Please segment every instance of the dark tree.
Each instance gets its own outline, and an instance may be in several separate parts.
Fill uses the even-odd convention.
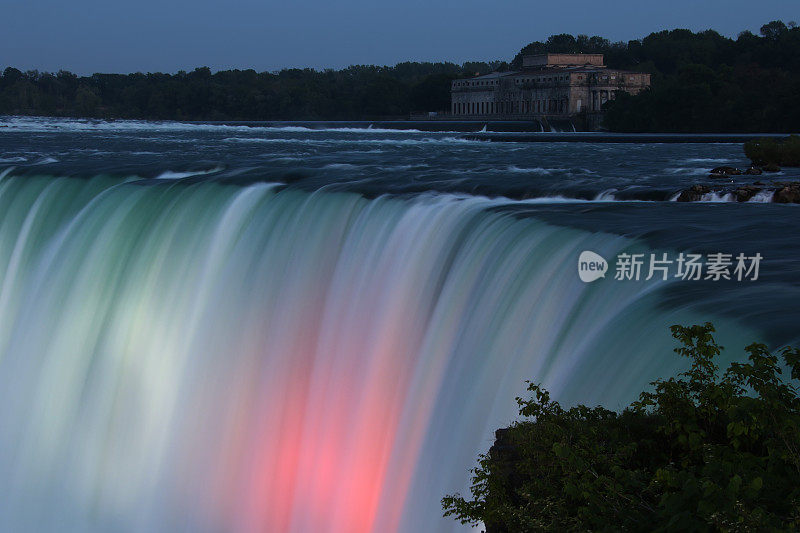
[[[673,335],[682,345],[674,351],[689,360],[689,369],[675,377],[652,383],[652,390],[641,393],[639,400],[619,413],[596,407],[578,406],[566,410],[539,386],[530,384],[531,399],[517,398],[523,420],[497,432],[495,444],[474,470],[471,499],[457,494],[443,498],[444,513],[466,523],[484,523],[489,533],[541,531],[793,531],[800,529],[800,398],[796,382],[800,377],[800,349],[786,348],[780,351],[781,360],[760,343],[747,346],[748,362],[731,364],[720,378],[715,360],[723,349],[714,341],[712,325],[688,327],[672,326]]]

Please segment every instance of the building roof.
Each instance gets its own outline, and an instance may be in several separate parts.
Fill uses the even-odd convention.
[[[585,66],[589,65],[597,67],[604,67],[604,58],[603,54],[579,54],[557,53],[549,53],[547,54],[529,55],[523,56],[523,68],[541,68],[556,67]]]
[[[604,65],[595,66],[591,65],[580,65],[582,66],[549,67],[533,70],[494,72],[487,74],[470,78],[462,78],[453,80],[453,82],[483,80],[488,80],[509,77],[543,76],[550,75],[562,75],[566,73],[584,73],[588,74],[593,73],[624,74],[646,74],[641,72],[608,68]]]
[[[616,69],[608,69],[604,66],[570,66],[568,67],[557,67],[545,68],[534,70],[519,71],[518,74],[522,76],[556,74],[562,74],[566,72],[580,72],[584,73],[599,72],[623,72]]]
[[[453,81],[468,80],[479,80],[494,79],[508,76],[518,74],[521,72],[519,71],[506,71],[504,72],[493,72],[484,75],[467,78],[462,78]]]

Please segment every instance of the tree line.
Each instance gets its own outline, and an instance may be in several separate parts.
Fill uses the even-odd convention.
[[[0,114],[171,120],[348,120],[390,118],[407,118],[411,112],[449,108],[450,80],[479,72],[488,72],[502,65],[485,63],[423,63],[407,62],[392,66],[353,66],[340,70],[286,69],[276,72],[257,72],[253,70],[227,70],[214,73],[206,66],[189,72],[181,71],[175,74],[151,73],[76,75],[66,71],[51,73],[6,68],[0,77]]]
[[[793,23],[774,21],[761,27],[760,35],[745,31],[734,40],[710,31],[695,33],[685,30],[666,31],[652,34],[636,44],[632,44],[610,56],[621,68],[632,68],[652,73],[652,89],[635,96],[625,94],[608,105],[605,124],[610,130],[632,132],[796,132],[800,129],[800,29]]]
[[[0,77],[0,114],[183,120],[342,120],[408,118],[410,113],[449,110],[450,80],[520,67],[522,55],[548,52],[605,54],[607,66],[652,73],[652,88],[636,96],[623,94],[608,104],[605,125],[611,131],[687,132],[782,132],[797,131],[800,124],[800,28],[777,20],[763,26],[758,36],[746,30],[733,39],[711,30],[699,32],[680,29],[653,33],[639,40],[616,42],[597,36],[559,34],[527,45],[509,62],[426,63],[406,62],[391,67],[360,65],[338,70],[286,69],[275,72],[232,70],[213,72],[205,66],[189,72],[76,75],[66,71],[52,73],[5,68]]]

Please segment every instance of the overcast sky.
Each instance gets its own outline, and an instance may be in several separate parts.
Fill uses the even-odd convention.
[[[225,2],[208,0],[0,0],[0,67],[54,71],[62,68],[83,74],[98,72],[173,72],[207,65],[213,69],[252,68],[261,71],[290,67],[339,68],[353,64],[391,65],[403,61],[451,61],[511,59],[524,44],[558,33],[600,35],[616,41],[639,38],[657,30],[679,27],[699,30],[711,28],[733,37],[746,28],[757,33],[762,24],[775,19],[800,20],[799,0],[562,0],[558,1],[518,0],[231,0]]]

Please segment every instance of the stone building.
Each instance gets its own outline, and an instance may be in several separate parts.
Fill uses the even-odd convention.
[[[602,54],[546,54],[542,55],[523,56],[522,71],[496,72],[472,78],[453,80],[451,88],[451,114],[452,118],[477,119],[525,120],[545,118],[568,118],[579,114],[598,115],[603,105],[620,91],[636,94],[650,85],[650,74],[606,68]]]

